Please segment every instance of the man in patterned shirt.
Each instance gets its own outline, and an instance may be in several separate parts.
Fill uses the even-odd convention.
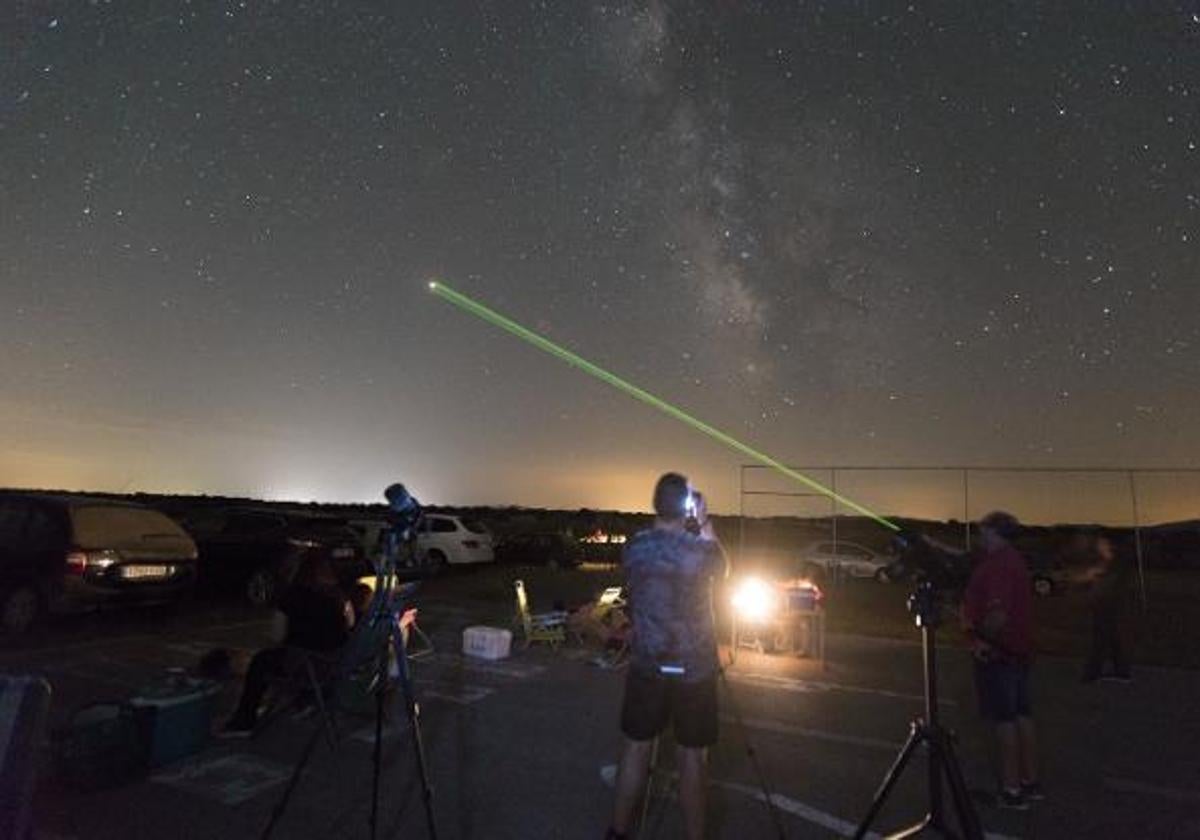
[[[631,656],[621,716],[625,745],[617,776],[614,818],[607,837],[620,840],[630,829],[639,798],[645,788],[654,739],[672,722],[678,749],[679,797],[689,838],[702,838],[704,829],[706,751],[718,738],[716,682],[719,667],[712,602],[712,580],[729,572],[726,556],[708,519],[704,500],[679,473],[667,473],[660,478],[654,490],[655,526],[636,534],[626,547],[622,562],[632,625]]]

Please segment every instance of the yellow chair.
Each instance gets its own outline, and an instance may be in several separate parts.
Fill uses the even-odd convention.
[[[518,579],[514,581],[517,604],[516,622],[524,632],[525,648],[536,642],[548,643],[553,648],[566,641],[567,615],[566,611],[556,611],[534,614],[530,612],[526,593],[523,581]]]

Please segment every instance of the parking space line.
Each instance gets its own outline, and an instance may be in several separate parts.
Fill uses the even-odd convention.
[[[853,837],[859,828],[856,824],[779,793],[771,792],[771,804],[779,810],[822,827],[844,837]],[[764,804],[767,800],[761,788],[738,783],[722,781],[714,781],[710,783],[715,787],[741,793]],[[984,836],[987,840],[1020,840],[1008,835],[985,831]],[[865,836],[871,840],[882,840],[882,836],[876,832],[868,832]]]
[[[543,673],[546,669],[544,665],[528,664],[499,660],[495,661],[472,658],[450,653],[436,653],[431,657],[421,661],[445,667],[462,669],[473,674],[479,673],[505,677],[512,679],[526,679]]]
[[[186,641],[194,638],[198,635],[213,632],[220,633],[255,626],[261,626],[270,622],[267,618],[251,621],[237,622],[221,625],[212,625],[197,627],[190,631],[181,639],[174,635],[165,637],[157,635],[144,634],[108,637],[86,641],[41,647],[0,649],[0,661],[10,658],[37,657],[122,645],[132,643],[157,643],[165,641]]]
[[[31,656],[40,657],[50,654],[66,653],[78,650],[84,650],[122,644],[129,642],[142,642],[155,640],[156,637],[145,635],[132,635],[115,637],[62,645],[15,650],[7,650],[0,652],[0,659],[4,659],[11,655],[15,658]]]
[[[742,723],[747,728],[835,743],[893,752],[903,746],[902,742],[889,741],[861,736],[856,736],[791,725],[775,721],[762,719],[745,719]],[[724,723],[737,724],[736,719],[729,716],[722,716],[720,720]]]
[[[420,688],[419,696],[423,698],[436,698],[460,705],[467,705],[478,701],[494,693],[494,688],[485,686],[471,685],[451,686],[444,682],[430,681],[418,679],[414,683]]]
[[[247,753],[234,753],[214,757],[197,759],[155,774],[151,780],[229,806],[238,805],[283,782],[289,777],[290,769],[284,765]]]
[[[796,693],[837,692],[863,694],[924,703],[923,695],[898,692],[889,690],[794,678],[758,673],[740,673],[730,670],[727,674],[729,680]],[[939,706],[953,707],[957,705],[955,701],[939,699]]]
[[[858,829],[857,824],[772,790],[769,802],[782,812],[814,824],[843,837],[853,837]],[[709,786],[744,795],[762,803],[767,803],[767,797],[760,787],[729,781],[709,778]],[[617,765],[609,764],[600,767],[600,776],[606,786],[611,787],[615,785]],[[993,832],[985,832],[985,840],[1020,840],[1015,837]],[[865,837],[869,840],[883,840],[883,836],[875,832],[868,832]],[[677,781],[677,774],[673,772],[661,774],[673,783]]]
[[[1104,778],[1103,783],[1106,788],[1123,793],[1144,794],[1179,801],[1191,803],[1200,803],[1200,791],[1157,785],[1130,779],[1116,778]]]

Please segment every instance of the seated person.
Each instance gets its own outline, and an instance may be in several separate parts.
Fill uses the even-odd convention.
[[[289,669],[289,649],[296,648],[325,653],[336,651],[345,643],[354,621],[354,610],[342,592],[328,557],[322,553],[305,557],[292,583],[281,596],[278,607],[286,623],[281,645],[260,650],[251,659],[238,708],[220,733],[222,737],[248,737],[253,734],[261,701],[272,680],[286,674]]]

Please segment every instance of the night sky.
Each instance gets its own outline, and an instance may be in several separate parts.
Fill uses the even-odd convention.
[[[427,502],[647,509],[653,478],[668,467],[688,472],[723,511],[737,509],[737,455],[436,298],[426,288],[434,276],[784,461],[802,465],[1189,466],[1200,462],[1200,3],[506,2],[40,2],[12,0],[0,17],[0,484],[97,490],[200,492],[330,501],[373,500],[395,479]],[[919,495],[853,483],[864,502],[925,513]],[[1163,488],[1190,516],[1200,504],[1200,479]]]

